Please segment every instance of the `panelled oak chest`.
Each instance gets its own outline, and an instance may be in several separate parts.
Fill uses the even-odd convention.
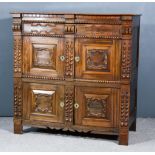
[[[137,93],[137,79],[138,61],[139,39],[140,15],[124,14],[80,14],[48,13],[12,13],[13,19],[13,24],[12,26],[14,38],[14,133],[22,133],[23,125],[37,126],[42,127],[47,127],[55,129],[61,129],[65,131],[80,132],[103,134],[118,135],[119,144],[128,145],[128,136],[129,130],[136,131],[136,115]]]

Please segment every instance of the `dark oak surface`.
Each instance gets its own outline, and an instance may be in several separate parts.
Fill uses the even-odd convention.
[[[14,133],[22,133],[23,129],[23,125],[27,125],[41,127],[47,127],[53,129],[60,129],[66,131],[102,134],[117,135],[119,139],[119,144],[127,145],[129,130],[136,131],[137,88],[138,56],[139,46],[140,15],[131,14],[104,14],[62,13],[42,13],[19,12],[12,13],[13,19],[12,27],[14,36]]]

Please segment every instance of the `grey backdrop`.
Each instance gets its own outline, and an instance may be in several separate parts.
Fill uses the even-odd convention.
[[[142,14],[141,20],[140,43],[139,71],[138,94],[138,117],[155,117],[155,70],[154,72],[155,66],[155,3],[0,3],[0,116],[12,116],[13,112],[13,52],[13,40],[11,26],[12,22],[11,17],[9,13],[13,11],[39,11],[44,12],[48,11],[68,12],[97,13],[131,13]]]

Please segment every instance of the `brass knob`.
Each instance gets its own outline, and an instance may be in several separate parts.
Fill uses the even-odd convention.
[[[63,61],[65,60],[65,56],[63,54],[61,57],[60,55],[60,60]]]
[[[78,109],[79,108],[79,104],[77,103],[74,104],[75,109]]]
[[[79,56],[75,56],[75,61],[78,62],[80,61],[80,57]]]
[[[62,101],[60,101],[60,107],[63,108],[64,106],[64,102]]]

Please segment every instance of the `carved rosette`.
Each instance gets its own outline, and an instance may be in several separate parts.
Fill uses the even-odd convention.
[[[21,118],[22,116],[22,83],[21,79],[17,78],[15,78],[14,81],[14,117],[17,118]]]
[[[130,100],[130,92],[127,86],[125,87],[126,86],[122,87],[121,91],[121,95],[120,110],[120,127],[128,127],[129,115],[129,106],[130,102],[129,104]]]
[[[66,39],[65,42],[65,53],[66,57],[65,70],[65,77],[68,78],[72,78],[74,73],[74,41],[71,39]]]
[[[65,119],[66,123],[72,123],[73,119],[73,109],[74,95],[74,88],[72,87],[66,87],[65,92]]]
[[[131,75],[131,40],[122,40],[122,58],[121,62],[122,60],[121,71],[121,78],[124,79],[130,79]]]

